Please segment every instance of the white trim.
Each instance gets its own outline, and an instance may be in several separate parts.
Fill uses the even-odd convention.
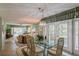
[[[73,44],[74,44],[73,50],[74,49],[74,54],[79,55],[79,40],[78,40],[78,50],[75,50],[75,41],[74,42]],[[74,26],[75,26],[75,22],[78,22],[78,25],[79,25],[79,18],[75,18],[75,20],[74,20]],[[78,31],[78,39],[79,39],[79,31]],[[78,27],[78,30],[79,30],[79,27]],[[74,28],[74,30],[76,29]],[[75,38],[75,35],[74,35]],[[75,31],[74,31],[75,32]],[[75,40],[75,39],[74,39]]]

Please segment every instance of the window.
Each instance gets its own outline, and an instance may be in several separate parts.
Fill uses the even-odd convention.
[[[26,32],[27,31],[26,27],[14,27],[14,36],[17,36],[22,34]]]
[[[56,44],[57,40],[53,40],[53,39],[57,39],[57,35],[59,37],[63,36],[61,37],[64,37],[64,47],[68,47],[68,22],[62,21],[64,22],[61,21],[59,22],[49,23],[48,26],[49,24],[48,30],[49,28],[48,32],[49,36],[49,42],[52,43],[50,42],[55,42]]]
[[[55,25],[51,23],[50,25],[49,23],[49,29],[48,27],[49,31],[48,34],[49,32],[49,44],[51,44],[55,42],[54,38],[55,40]]]
[[[58,27],[58,36],[60,37],[64,37],[64,47],[67,47],[68,45],[68,37],[67,33],[68,35],[67,28],[67,23],[61,23],[61,21],[57,27]]]

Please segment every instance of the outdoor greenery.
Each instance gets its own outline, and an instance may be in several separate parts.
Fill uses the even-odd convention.
[[[6,29],[6,33],[11,33],[11,26],[9,25],[7,25]]]

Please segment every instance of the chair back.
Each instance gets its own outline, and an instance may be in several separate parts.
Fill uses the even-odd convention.
[[[22,35],[22,43],[27,44],[27,40],[25,35]]]
[[[20,34],[17,38],[18,42],[21,43],[22,43],[22,36]]]
[[[57,56],[62,55],[63,48],[64,44],[64,37],[63,39],[62,37],[58,39],[57,48],[56,55],[59,55]]]
[[[29,56],[34,56],[35,54],[35,47],[34,38],[32,36],[28,35],[26,35],[27,42],[28,52]]]

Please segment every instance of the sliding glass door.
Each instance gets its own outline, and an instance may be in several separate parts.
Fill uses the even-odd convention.
[[[49,44],[51,44],[55,42],[55,24],[51,23],[53,24],[49,24],[49,28],[48,26],[49,30],[48,34],[50,36],[48,37],[49,39]]]
[[[72,53],[72,20],[70,19],[71,20],[66,20],[57,22],[56,26],[57,30],[56,32],[58,32],[56,34],[60,37],[64,37],[64,50],[69,52]]]
[[[64,37],[64,47],[68,47],[68,23],[66,22],[59,22],[57,28],[57,35],[60,37]]]
[[[55,39],[56,41],[57,37],[64,37],[64,47],[68,47],[68,23],[64,21],[65,22],[59,21],[61,22],[50,23],[49,26],[49,37],[50,43],[52,39],[55,43],[56,42]],[[53,40],[54,38],[55,40]]]

